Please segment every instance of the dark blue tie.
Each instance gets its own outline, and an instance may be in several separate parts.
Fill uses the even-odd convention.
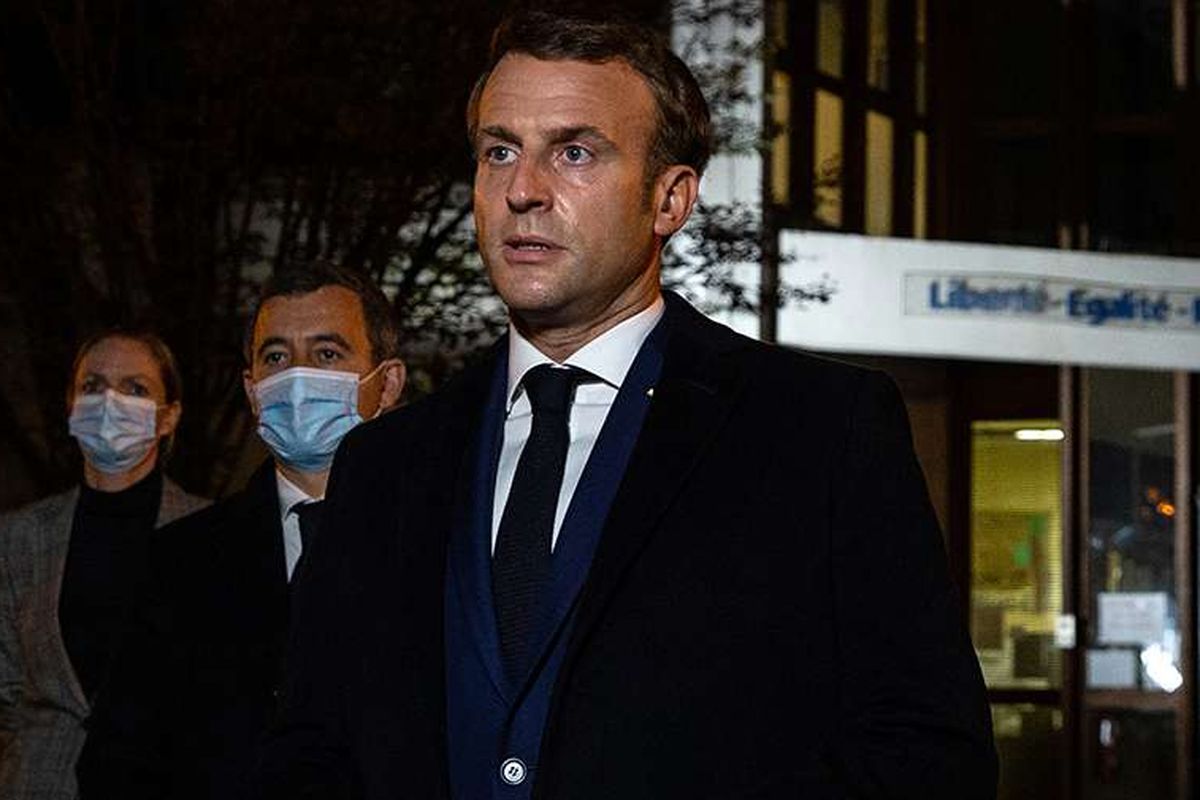
[[[294,566],[290,583],[293,587],[297,585],[299,580],[305,569],[307,563],[310,559],[310,550],[314,543],[319,529],[321,517],[323,510],[323,501],[299,502],[294,508],[298,518],[301,541],[301,553]]]
[[[533,408],[530,436],[521,452],[499,526],[492,567],[493,591],[501,649],[506,673],[511,682],[517,682],[529,667],[530,652],[541,594],[550,572],[551,540],[569,441],[569,415],[575,387],[593,378],[583,370],[540,365],[528,371],[521,382]]]

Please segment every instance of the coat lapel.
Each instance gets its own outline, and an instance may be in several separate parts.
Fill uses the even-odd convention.
[[[484,371],[490,383],[484,385],[485,399],[482,406],[469,409],[474,423],[467,437],[456,482],[454,516],[450,533],[449,563],[451,591],[455,591],[467,617],[471,636],[496,691],[502,697],[507,697],[506,682],[501,661],[491,585],[491,525],[493,490],[503,423],[507,382],[507,339],[503,338],[494,348],[490,369]],[[467,396],[479,397],[480,393]]]
[[[236,573],[246,572],[245,586],[250,594],[261,598],[261,609],[274,624],[266,627],[284,632],[290,613],[290,597],[275,463],[269,458],[256,471],[237,500],[240,507],[231,515],[231,519],[238,520],[244,527],[236,536],[227,538],[220,543],[226,550],[220,560]]]
[[[179,486],[164,476],[159,512],[156,521],[155,528],[161,527],[173,521],[203,508],[210,504],[209,500],[189,495]]]
[[[533,659],[521,692],[529,690],[556,649],[563,630],[570,627],[570,618],[588,574],[609,510],[618,491],[650,406],[652,392],[661,375],[667,324],[661,320],[646,339],[634,360],[607,415],[567,509],[552,558],[552,576],[543,594],[534,650],[538,657]]]
[[[614,499],[579,602],[579,612],[569,643],[561,681],[591,628],[600,617],[624,574],[651,539],[660,522],[712,440],[725,426],[746,377],[745,361],[726,357],[728,353],[741,347],[743,340],[727,329],[709,321],[677,297],[667,293],[668,334],[661,377],[654,388],[652,400],[620,488]]]
[[[59,603],[75,510],[78,504],[80,490],[75,488],[63,496],[63,500],[55,506],[47,519],[45,529],[47,533],[41,557],[34,559],[35,568],[47,571],[35,577],[35,584],[49,593],[38,605],[53,610],[50,627],[45,640],[50,651],[48,660],[59,672],[61,678],[48,684],[59,688],[67,695],[62,698],[63,702],[75,708],[80,717],[87,716],[89,704],[71,664],[59,622]]]

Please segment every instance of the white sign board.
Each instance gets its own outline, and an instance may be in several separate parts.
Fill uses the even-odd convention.
[[[825,282],[835,290],[830,302],[784,307],[779,316],[779,342],[810,349],[849,352],[1146,368],[1200,370],[1200,260],[925,241],[786,230],[779,239],[785,260],[780,272],[784,285],[805,286]]]
[[[1163,592],[1100,592],[1097,597],[1098,624],[1097,643],[1111,645],[1136,645],[1143,646],[1161,642],[1167,628],[1168,604],[1167,594]]]
[[[1097,689],[1118,689],[1137,688],[1138,667],[1137,653],[1128,649],[1088,649],[1087,654],[1087,687]]]

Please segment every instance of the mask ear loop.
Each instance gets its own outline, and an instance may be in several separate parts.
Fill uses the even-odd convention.
[[[384,367],[394,362],[395,359],[386,359],[382,361],[373,369],[359,379],[358,385],[361,386],[373,379],[380,371]]]
[[[358,385],[360,387],[371,380],[386,366],[395,363],[396,359],[389,358],[382,361],[374,368],[360,379]],[[380,417],[384,409],[382,403],[382,392],[377,406],[377,410],[367,421],[375,420]]]

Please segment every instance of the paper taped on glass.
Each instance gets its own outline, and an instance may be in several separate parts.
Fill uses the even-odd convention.
[[[1148,645],[1162,641],[1167,626],[1168,608],[1168,597],[1166,592],[1103,592],[1098,594],[1098,620],[1097,643],[1108,645]]]

